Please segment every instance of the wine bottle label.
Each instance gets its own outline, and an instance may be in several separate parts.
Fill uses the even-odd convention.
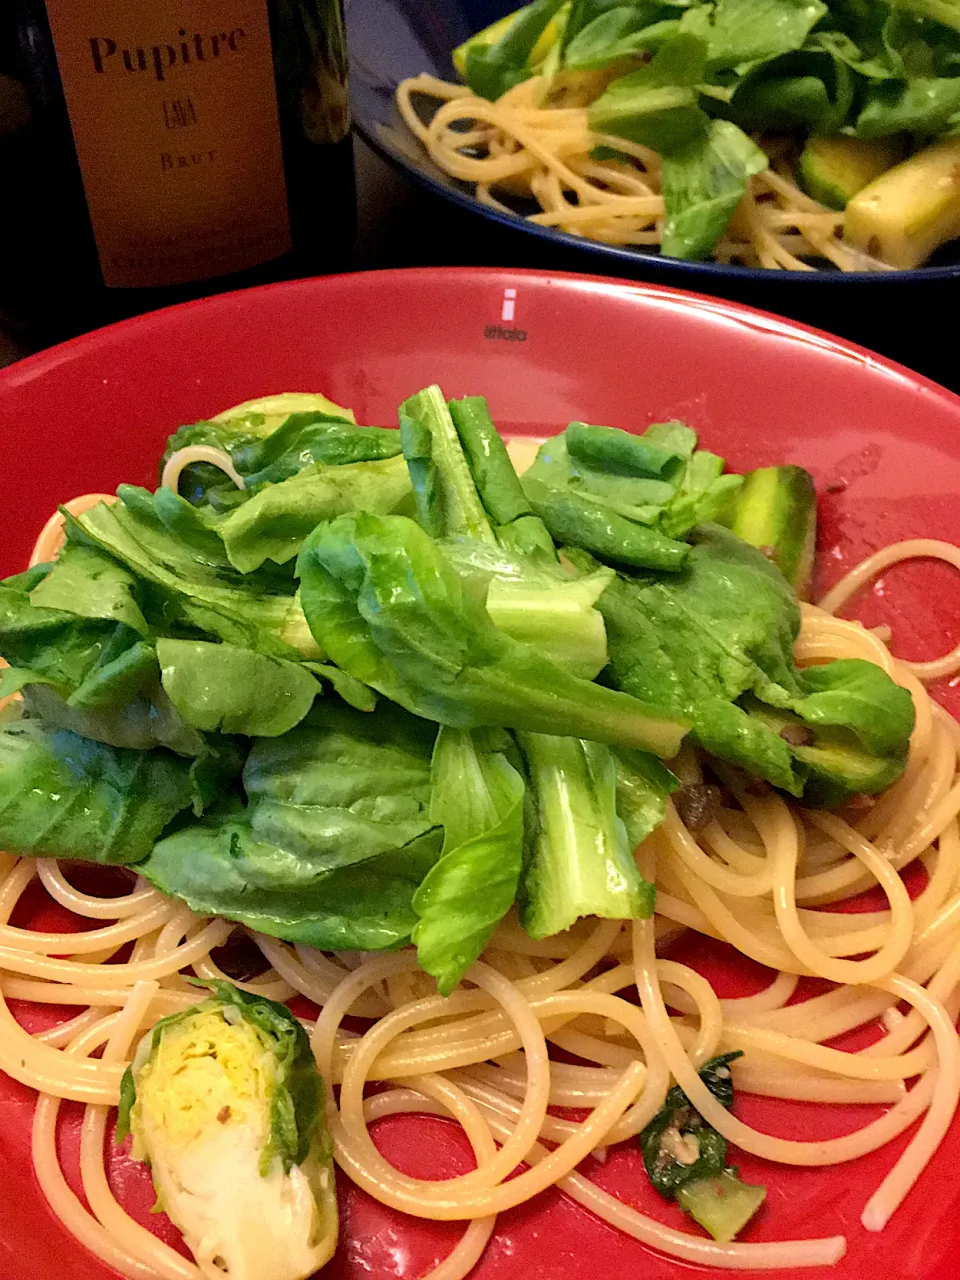
[[[263,0],[79,0],[45,0],[104,283],[110,288],[145,288],[186,283],[230,274],[274,259],[292,248],[267,6]]]

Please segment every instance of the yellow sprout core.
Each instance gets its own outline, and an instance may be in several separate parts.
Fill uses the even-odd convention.
[[[269,1101],[274,1082],[275,1058],[264,1046],[255,1028],[245,1020],[227,1021],[221,1008],[197,1011],[162,1032],[159,1045],[137,1073],[137,1099],[131,1118],[136,1158],[142,1158],[142,1143],[149,1151],[151,1132],[162,1132],[164,1142],[183,1148],[206,1135],[213,1124],[246,1126],[256,1144],[262,1147],[269,1139]]]
[[[130,1115],[135,1157],[149,1160],[160,1206],[180,1229],[206,1280],[304,1280],[325,1264],[335,1249],[337,1234],[336,1194],[332,1168],[315,1143],[302,1162],[285,1169],[283,1159],[271,1146],[271,1112],[276,1090],[285,1088],[273,1042],[232,1006],[212,1000],[143,1039],[133,1065],[137,1096]]]

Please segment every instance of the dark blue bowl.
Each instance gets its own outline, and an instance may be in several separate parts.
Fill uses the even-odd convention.
[[[470,187],[440,171],[406,128],[394,104],[394,90],[401,79],[424,71],[455,80],[450,51],[469,36],[518,6],[518,0],[347,0],[347,19],[351,58],[354,119],[359,133],[376,151],[425,189],[415,213],[406,216],[400,237],[404,262],[518,266],[599,273],[651,281],[725,297],[798,319],[858,341],[954,386],[960,385],[960,365],[935,318],[956,298],[960,264],[951,261],[906,272],[862,273],[769,271],[713,263],[685,262],[638,249],[604,245],[504,214],[475,200]]]

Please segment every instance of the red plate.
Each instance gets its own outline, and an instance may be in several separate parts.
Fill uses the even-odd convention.
[[[162,441],[173,428],[249,398],[283,390],[318,390],[355,409],[360,422],[392,424],[398,402],[428,382],[438,381],[448,395],[485,394],[502,429],[523,434],[550,434],[575,418],[641,430],[650,421],[682,417],[736,469],[777,462],[799,462],[815,474],[821,496],[820,572],[824,586],[866,554],[900,537],[926,536],[960,542],[960,399],[896,366],[825,335],[725,303],[671,291],[588,278],[490,270],[429,270],[333,277],[223,296],[125,323],[24,361],[0,375],[1,511],[0,571],[23,568],[36,533],[57,502],[126,481],[152,483]],[[846,1166],[821,1170],[783,1169],[743,1156],[744,1175],[771,1188],[767,1204],[744,1238],[756,1240],[846,1234],[850,1250],[838,1267],[806,1274],[843,1280],[952,1280],[957,1274],[960,1123],[885,1232],[871,1236],[858,1224],[862,1207],[907,1140]],[[682,1267],[647,1251],[558,1194],[505,1215],[475,1274],[478,1280],[593,1280],[661,1280]],[[28,1159],[32,1093],[0,1076],[0,1273],[8,1280],[103,1280],[114,1273],[96,1263],[49,1215]],[[386,1211],[353,1188],[343,1188],[343,1246],[328,1273],[332,1280],[417,1279],[449,1250],[461,1229],[454,1223],[436,1227]],[[940,654],[960,640],[960,591],[947,568],[927,563],[894,570],[858,603],[861,618],[893,622],[895,650],[912,659]],[[438,1178],[468,1168],[466,1146],[452,1123],[396,1116],[377,1128],[386,1153],[413,1174]],[[740,1099],[742,1117],[791,1138],[835,1135],[868,1122],[877,1108],[831,1108]],[[635,1147],[629,1144],[587,1172],[623,1199],[678,1226],[682,1217],[649,1191]],[[142,1221],[174,1242],[167,1220],[149,1216],[150,1181],[141,1167],[113,1155],[111,1173],[118,1195]],[[689,949],[726,995],[753,989],[764,980],[760,970],[705,944]],[[67,1105],[64,1144],[68,1166],[76,1150],[79,1109]],[[952,681],[935,692],[956,713],[960,706]],[[50,1012],[17,1009],[28,1025]]]

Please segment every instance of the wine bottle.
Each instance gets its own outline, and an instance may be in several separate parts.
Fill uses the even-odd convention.
[[[35,344],[55,341],[115,319],[217,291],[351,266],[355,208],[342,0],[84,0],[11,0],[5,0],[7,32],[0,31],[0,309],[8,325]]]

